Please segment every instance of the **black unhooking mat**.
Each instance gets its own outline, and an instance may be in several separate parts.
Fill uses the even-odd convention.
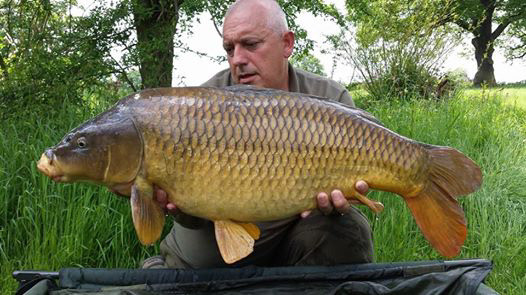
[[[19,271],[13,274],[20,284],[17,294],[37,295],[46,294],[58,295],[67,294],[109,294],[113,295],[179,294],[345,294],[498,294],[482,283],[493,267],[490,261],[478,259],[473,260],[435,261],[331,266],[293,267],[248,267],[232,269],[226,268],[194,270],[168,269],[99,269],[69,268],[63,269],[58,273],[43,273],[32,277],[35,273]]]

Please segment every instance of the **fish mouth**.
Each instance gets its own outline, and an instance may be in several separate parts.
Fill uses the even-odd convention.
[[[48,151],[43,153],[40,159],[37,163],[37,169],[42,173],[50,178],[56,182],[63,182],[67,181],[66,177],[63,174],[61,170],[57,167],[56,163],[56,159],[55,155]]]

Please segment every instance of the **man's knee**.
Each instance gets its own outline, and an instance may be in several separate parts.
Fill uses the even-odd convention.
[[[287,260],[282,264],[291,265],[328,265],[341,264],[368,263],[373,261],[373,246],[371,229],[367,220],[357,209],[353,208],[351,213],[342,216],[338,215],[325,216],[318,213],[301,220],[292,228],[290,234],[286,237],[281,250],[286,253],[286,258],[280,255],[280,259]]]

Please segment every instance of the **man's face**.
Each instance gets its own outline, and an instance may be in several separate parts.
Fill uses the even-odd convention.
[[[225,21],[223,29],[223,46],[226,52],[233,78],[236,84],[247,84],[261,87],[288,90],[288,67],[287,59],[292,52],[294,37],[293,33],[289,32],[280,35],[270,28],[268,26],[265,16],[260,13],[255,8],[248,11],[244,9],[240,9],[231,13]]]

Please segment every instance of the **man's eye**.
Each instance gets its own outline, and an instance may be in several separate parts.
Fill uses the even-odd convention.
[[[225,46],[224,48],[225,52],[229,55],[231,55],[233,51],[233,47],[229,46]]]
[[[248,49],[256,49],[260,43],[261,42],[247,42],[246,44],[245,42],[245,47]]]

